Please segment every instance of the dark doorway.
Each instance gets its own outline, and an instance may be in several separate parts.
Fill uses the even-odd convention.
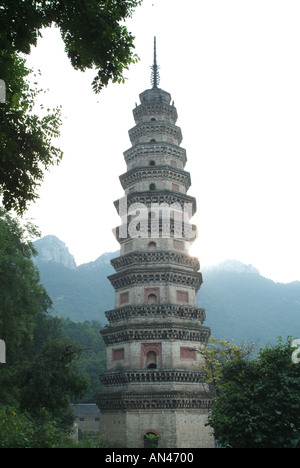
[[[157,367],[157,354],[153,351],[149,351],[147,355],[147,359],[146,363],[147,369],[156,369]]]
[[[144,434],[144,448],[158,448],[158,444],[159,436],[156,434],[152,432],[148,432]]]

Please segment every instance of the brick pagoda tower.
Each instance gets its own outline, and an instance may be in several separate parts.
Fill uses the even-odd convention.
[[[189,255],[188,251],[195,237],[196,228],[190,224],[189,220],[196,210],[196,199],[186,194],[191,184],[189,173],[184,170],[186,162],[186,151],[180,147],[182,139],[181,129],[176,126],[177,112],[170,94],[158,87],[159,79],[155,43],[154,62],[152,69],[152,88],[140,94],[140,103],[133,111],[136,126],[129,131],[132,147],[124,153],[128,171],[119,178],[125,193],[124,198],[114,203],[122,220],[120,227],[115,230],[120,246],[120,256],[111,261],[116,273],[109,277],[115,291],[115,308],[105,313],[110,324],[101,332],[107,348],[107,371],[100,377],[105,390],[95,398],[101,411],[100,433],[104,434],[112,447],[141,448],[148,445],[148,435],[156,435],[158,448],[180,448],[215,447],[211,429],[205,426],[210,406],[210,397],[207,386],[201,381],[200,357],[195,348],[206,345],[211,330],[204,326],[205,310],[196,307],[196,294],[202,282],[198,259]]]

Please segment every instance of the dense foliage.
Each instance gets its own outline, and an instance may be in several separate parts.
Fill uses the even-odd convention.
[[[59,429],[57,424],[44,410],[42,415],[37,419],[32,418],[29,413],[20,413],[16,409],[2,405],[0,405],[0,448],[47,448],[60,447],[65,439],[65,435],[61,429]]]
[[[65,320],[61,319],[62,329],[64,336],[75,341],[79,345],[82,350],[81,357],[79,363],[79,369],[82,374],[86,375],[89,381],[89,390],[80,401],[82,403],[94,403],[94,396],[102,391],[103,386],[102,385],[99,378],[99,374],[105,371],[106,367],[106,348],[100,333],[102,326],[99,322],[95,321],[90,322],[88,321],[75,323],[68,319]]]
[[[141,0],[52,0],[48,1],[40,0],[2,0],[0,11],[0,50],[28,54],[32,46],[35,46],[43,28],[48,27],[54,24],[58,27],[65,44],[65,49],[74,68],[83,71],[87,69],[95,69],[96,75],[93,85],[95,91],[99,92],[110,80],[119,81],[123,79],[123,71],[132,63],[136,61],[137,57],[133,52],[134,46],[133,42],[134,38],[123,22],[132,15],[134,8],[140,4]]]
[[[79,360],[82,350],[78,343],[64,336],[60,319],[46,315],[51,303],[44,287],[40,285],[38,271],[32,261],[34,249],[29,237],[35,232],[31,225],[22,227],[16,219],[12,219],[4,210],[0,210],[0,338],[6,342],[6,364],[0,365],[0,395],[2,418],[0,428],[0,438],[3,446],[7,431],[12,434],[11,442],[14,447],[15,428],[27,427],[32,437],[31,424],[25,422],[31,420],[35,433],[39,427],[42,434],[46,434],[45,425],[49,426],[49,436],[56,438],[61,431],[66,433],[73,427],[74,415],[70,405],[71,401],[82,398],[88,390],[88,378],[80,371]]]
[[[128,0],[63,0],[2,0],[0,7],[0,80],[5,83],[6,92],[5,101],[0,100],[0,195],[7,210],[13,209],[19,214],[23,214],[29,204],[37,198],[37,189],[44,177],[44,172],[52,165],[59,163],[62,157],[62,151],[53,145],[53,139],[59,136],[61,121],[60,109],[47,109],[43,118],[34,111],[38,90],[30,87],[27,79],[30,72],[23,57],[30,53],[31,47],[35,46],[43,28],[56,25],[60,30],[67,54],[74,68],[82,71],[93,68],[96,74],[93,84],[94,91],[98,92],[111,81],[118,82],[124,80],[123,71],[138,58],[134,54],[133,36],[128,32],[124,22],[131,14],[140,1]]]
[[[31,73],[25,64],[25,60],[15,52],[9,53],[2,49],[0,53],[0,78],[6,82],[6,96],[5,103],[0,104],[0,195],[2,195],[3,203],[7,210],[14,209],[17,213],[22,214],[30,203],[37,198],[37,190],[44,176],[44,170],[48,170],[51,166],[59,163],[62,157],[62,151],[53,145],[53,139],[59,136],[59,129],[61,122],[60,108],[47,111],[43,117],[34,110],[37,95],[41,91],[30,87],[27,76]]]
[[[261,349],[256,359],[246,360],[240,355],[222,363],[218,373],[217,386],[218,390],[209,419],[210,424],[214,431],[217,442],[223,447],[238,448],[295,448],[300,440],[300,365],[293,363],[292,358],[293,349],[289,338],[284,344],[280,338],[276,346]]]
[[[209,385],[211,394],[219,395],[220,391],[219,386],[219,379],[222,379],[223,368],[224,364],[237,359],[246,359],[256,348],[255,344],[249,344],[237,345],[225,340],[219,340],[211,336],[205,347],[202,346],[197,349],[197,353],[201,355],[201,365],[200,365],[203,375],[203,380]]]

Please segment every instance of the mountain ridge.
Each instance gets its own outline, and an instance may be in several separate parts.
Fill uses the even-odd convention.
[[[49,235],[39,239],[34,242],[35,247],[38,252],[38,256],[34,258],[36,263],[43,262],[47,263],[50,262],[61,264],[71,269],[76,269],[77,267],[74,257],[69,251],[65,243],[53,235]]]
[[[257,342],[263,345],[268,342],[274,343],[278,336],[293,336],[294,332],[300,337],[300,282],[285,283],[277,283],[270,279],[264,278],[254,266],[244,264],[236,260],[228,260],[215,266],[205,267],[201,269],[204,281],[197,295],[197,305],[205,309],[207,318],[205,324],[211,328],[213,336],[238,342],[247,340]],[[105,325],[107,321],[105,315],[106,311],[114,308],[114,290],[107,277],[115,272],[109,261],[119,255],[119,251],[113,252],[107,252],[101,255],[94,261],[79,265],[73,263],[74,258],[70,253],[64,243],[57,238],[56,246],[53,237],[47,235],[43,242],[35,241],[35,246],[38,252],[35,262],[39,269],[41,280],[53,302],[52,314],[80,322],[87,320],[96,320]]]
[[[240,273],[247,272],[252,274],[256,274],[260,275],[260,271],[251,264],[245,264],[237,260],[233,259],[228,259],[221,262],[211,265],[205,266],[202,270],[203,272],[212,270],[217,271],[234,271]]]

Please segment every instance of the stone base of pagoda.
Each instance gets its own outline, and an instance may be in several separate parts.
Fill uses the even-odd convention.
[[[214,448],[215,444],[212,429],[206,426],[211,406],[211,400],[208,394],[196,392],[154,391],[147,393],[128,392],[120,393],[104,393],[97,396],[96,401],[101,411],[100,422],[100,433],[112,448],[144,448],[144,435],[149,433],[158,435],[158,448]]]

